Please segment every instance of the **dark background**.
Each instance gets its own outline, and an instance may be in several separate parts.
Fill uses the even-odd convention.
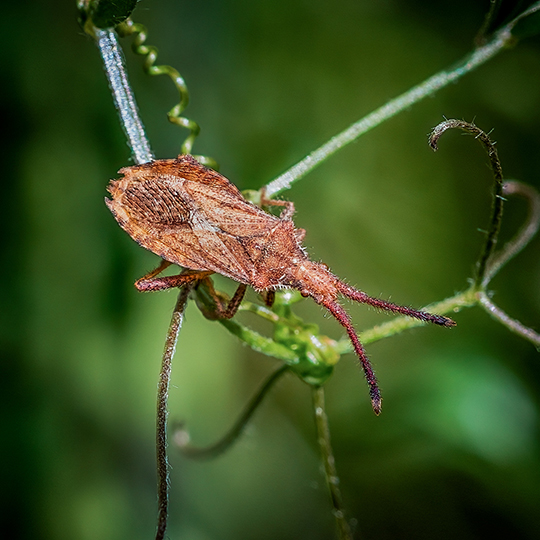
[[[155,524],[154,415],[159,362],[175,293],[137,294],[131,283],[158,263],[157,257],[142,250],[118,227],[103,203],[107,181],[131,159],[111,101],[95,45],[78,27],[73,3],[29,1],[5,6],[1,79],[4,157],[2,222],[2,507],[9,538],[101,540],[153,538]],[[378,419],[371,412],[365,383],[351,354],[343,357],[327,387],[327,403],[334,446],[348,516],[357,520],[357,538],[538,538],[540,488],[538,412],[540,384],[539,354],[534,348],[475,308],[456,314],[457,329],[419,328],[368,347],[384,392],[384,410]],[[203,127],[193,151],[216,157],[223,172],[242,189],[260,187],[360,117],[469,53],[489,2],[325,1],[275,0],[271,2],[143,0],[133,16],[149,28],[149,42],[160,47],[159,61],[179,68],[193,96],[187,114]],[[335,273],[373,295],[420,307],[465,289],[479,250],[489,211],[490,174],[484,152],[472,138],[453,133],[443,136],[437,155],[427,148],[426,135],[444,116],[474,120],[497,141],[505,175],[540,187],[540,40],[533,37],[504,52],[473,73],[362,137],[284,194],[297,204],[296,224],[308,231],[305,244],[313,258],[326,261]],[[261,407],[245,436],[228,454],[210,463],[189,462],[171,450],[171,539],[332,539],[334,526],[319,463],[308,386],[291,376],[285,378]],[[211,443],[227,428],[276,361],[251,352],[190,304],[175,361],[170,395],[172,420],[185,420],[198,444]],[[168,78],[147,78],[126,44],[130,75],[156,156],[176,156],[184,134],[165,120],[177,97]],[[496,302],[523,323],[540,329],[539,238],[492,282]],[[335,339],[344,331],[311,301],[304,301],[296,311]],[[526,204],[512,200],[507,206],[502,237],[509,238],[522,223]],[[358,330],[389,319],[363,307],[349,306]],[[217,278],[218,287],[231,291],[233,284]]]

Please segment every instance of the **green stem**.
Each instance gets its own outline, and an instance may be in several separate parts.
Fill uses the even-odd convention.
[[[121,49],[115,32],[111,29],[103,30],[92,27],[91,32],[96,41],[103,63],[115,106],[119,115],[121,125],[128,140],[128,144],[131,149],[135,163],[140,164],[152,161],[154,157],[142,122],[140,118],[136,101],[130,85]]]
[[[222,319],[217,321],[226,328],[229,332],[237,337],[255,351],[281,360],[289,365],[293,365],[298,364],[299,360],[298,354],[285,345],[277,342],[272,339],[266,337],[238,322],[234,319]]]
[[[339,150],[355,140],[363,134],[428,96],[456,81],[464,75],[475,69],[493,57],[506,47],[511,40],[509,24],[495,35],[492,41],[468,55],[454,68],[442,71],[389,102],[361,119],[317,149],[266,186],[266,197],[272,197],[289,188],[294,183],[310,172]]]
[[[506,181],[503,186],[503,195],[508,196],[517,195],[527,199],[529,206],[529,214],[524,225],[514,238],[510,241],[498,252],[494,254],[489,261],[482,283],[482,288],[485,288],[502,267],[512,258],[516,256],[532,239],[537,233],[540,227],[540,194],[533,188],[521,182],[515,181]]]
[[[505,326],[514,333],[531,342],[538,350],[540,353],[540,334],[539,334],[530,328],[524,325],[519,321],[510,317],[489,298],[485,291],[478,291],[478,300],[481,306],[496,320]]]
[[[146,45],[147,35],[147,30],[145,26],[139,23],[134,23],[130,18],[116,27],[121,36],[135,36],[133,41],[132,50],[137,54],[145,57],[144,64],[144,69],[146,73],[153,76],[160,75],[167,75],[175,85],[180,97],[180,102],[175,105],[167,114],[168,120],[172,123],[184,128],[188,129],[190,133],[181,146],[181,154],[191,154],[194,142],[200,131],[199,125],[194,121],[181,115],[189,103],[189,92],[185,81],[179,71],[168,65],[155,65],[157,60],[158,52],[157,48],[150,45]],[[217,170],[218,166],[216,161],[210,157],[197,155],[193,156],[202,163]]]
[[[492,301],[486,290],[491,280],[505,264],[519,253],[532,239],[537,233],[540,228],[540,194],[532,187],[517,181],[508,181],[503,184],[503,195],[518,195],[526,198],[529,204],[529,214],[524,225],[516,235],[498,252],[493,255],[488,262],[482,283],[477,295],[479,303],[487,312],[491,316],[510,330],[531,342],[540,350],[540,334],[527,327],[517,320],[512,318],[508,315]]]
[[[315,416],[315,421],[317,432],[317,438],[323,462],[326,481],[332,504],[333,514],[335,518],[340,540],[352,540],[352,534],[348,523],[345,518],[341,492],[331,442],[328,420],[325,408],[324,393],[323,387],[312,387],[312,397]]]
[[[277,381],[289,370],[289,366],[284,364],[269,376],[246,407],[231,429],[220,439],[215,443],[206,447],[196,447],[191,445],[189,435],[185,428],[181,426],[174,432],[173,441],[182,453],[189,458],[198,459],[212,459],[228,450],[239,438],[246,426],[264,398]]]

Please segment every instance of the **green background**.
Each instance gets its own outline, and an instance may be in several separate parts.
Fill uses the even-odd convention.
[[[4,6],[4,50],[1,69],[4,165],[2,207],[2,507],[9,538],[101,540],[153,538],[155,524],[154,415],[159,362],[175,293],[137,294],[131,283],[158,263],[157,257],[140,249],[118,226],[103,203],[107,181],[131,159],[111,101],[95,44],[78,28],[74,4],[29,1]],[[346,506],[358,538],[539,538],[539,352],[476,308],[456,314],[457,329],[420,328],[367,347],[385,395],[382,416],[371,413],[366,385],[352,355],[343,356],[326,388],[331,431]],[[277,0],[269,2],[144,0],[133,17],[147,26],[162,61],[181,70],[193,96],[187,114],[203,127],[193,151],[216,157],[223,173],[242,189],[260,187],[352,122],[468,53],[488,2],[325,1]],[[531,37],[466,77],[368,134],[317,169],[284,195],[296,204],[296,224],[308,231],[305,244],[313,258],[327,263],[336,274],[372,295],[419,307],[465,289],[478,253],[489,212],[490,175],[483,149],[472,138],[453,133],[444,136],[436,155],[427,148],[426,135],[444,116],[474,120],[497,141],[505,175],[540,187],[540,39]],[[327,539],[335,533],[319,462],[308,386],[288,375],[263,404],[241,441],[227,454],[212,462],[190,462],[171,450],[171,539]],[[190,304],[175,360],[170,398],[171,420],[185,420],[195,443],[208,444],[225,431],[276,361],[251,352]],[[147,78],[126,45],[129,71],[156,157],[175,157],[184,135],[168,123],[165,114],[178,99],[167,77]],[[492,282],[496,302],[523,323],[540,329],[539,237]],[[295,311],[337,340],[344,330],[311,301],[303,301]],[[503,226],[503,238],[509,238],[522,224],[525,203],[510,201]],[[365,307],[348,305],[358,330],[389,319]],[[231,292],[234,285],[218,277],[218,287]]]

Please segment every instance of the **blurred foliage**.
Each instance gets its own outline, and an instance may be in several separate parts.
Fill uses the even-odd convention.
[[[11,52],[2,56],[3,117],[6,125],[2,228],[4,232],[1,343],[3,424],[2,465],[3,529],[9,538],[105,540],[152,538],[155,524],[154,421],[157,371],[175,294],[136,294],[132,282],[157,264],[156,257],[140,249],[120,230],[103,203],[107,181],[130,160],[94,46],[77,25],[75,4],[30,1],[6,5],[5,41]],[[327,386],[326,398],[337,464],[349,517],[358,519],[358,538],[539,538],[537,507],[540,499],[539,426],[540,364],[536,350],[475,309],[457,314],[457,329],[421,328],[368,347],[385,396],[384,413],[375,419],[354,357],[342,359]],[[218,158],[222,172],[243,189],[260,187],[353,121],[466,54],[482,21],[489,2],[323,1],[247,2],[242,0],[187,2],[145,0],[134,12],[160,50],[160,60],[181,70],[193,96],[187,114],[203,128],[194,150]],[[296,185],[288,194],[297,206],[296,224],[307,230],[306,245],[314,258],[324,260],[338,275],[372,294],[420,307],[466,287],[488,218],[491,178],[482,149],[467,137],[449,134],[436,155],[427,148],[426,135],[444,116],[474,120],[497,141],[505,175],[539,186],[540,42],[537,36],[519,43],[452,87],[371,132]],[[171,539],[327,539],[334,534],[315,441],[309,389],[294,377],[286,377],[261,407],[247,435],[229,453],[210,463],[194,463],[172,454]],[[225,430],[275,363],[240,346],[219,324],[208,322],[190,305],[174,365],[170,398],[171,418],[186,421],[196,443],[210,443]],[[498,304],[524,323],[537,329],[540,318],[539,238],[492,282]],[[144,76],[138,59],[127,53],[130,74],[157,157],[173,157],[178,151],[178,128],[168,124],[165,114],[177,97],[169,80]],[[309,300],[294,310],[336,339],[343,330]],[[506,208],[502,236],[510,237],[522,222],[525,205],[512,201]],[[350,311],[359,330],[385,320],[385,316],[354,305]],[[218,288],[232,290],[234,285],[217,278]]]

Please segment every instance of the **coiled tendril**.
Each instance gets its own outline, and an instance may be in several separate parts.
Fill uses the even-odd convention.
[[[158,50],[155,46],[145,45],[147,38],[147,30],[145,26],[139,23],[135,23],[129,18],[115,28],[121,37],[134,36],[134,40],[132,45],[132,49],[135,54],[145,57],[143,67],[144,71],[150,75],[166,75],[170,77],[179,92],[180,100],[167,114],[168,119],[171,123],[188,129],[190,133],[182,144],[180,153],[185,154],[191,154],[194,142],[200,131],[200,127],[196,122],[181,115],[187,107],[189,103],[189,92],[186,84],[180,73],[174,68],[168,65],[155,65],[158,54]],[[200,155],[193,155],[200,162],[215,169],[219,168],[217,162],[212,158]]]

